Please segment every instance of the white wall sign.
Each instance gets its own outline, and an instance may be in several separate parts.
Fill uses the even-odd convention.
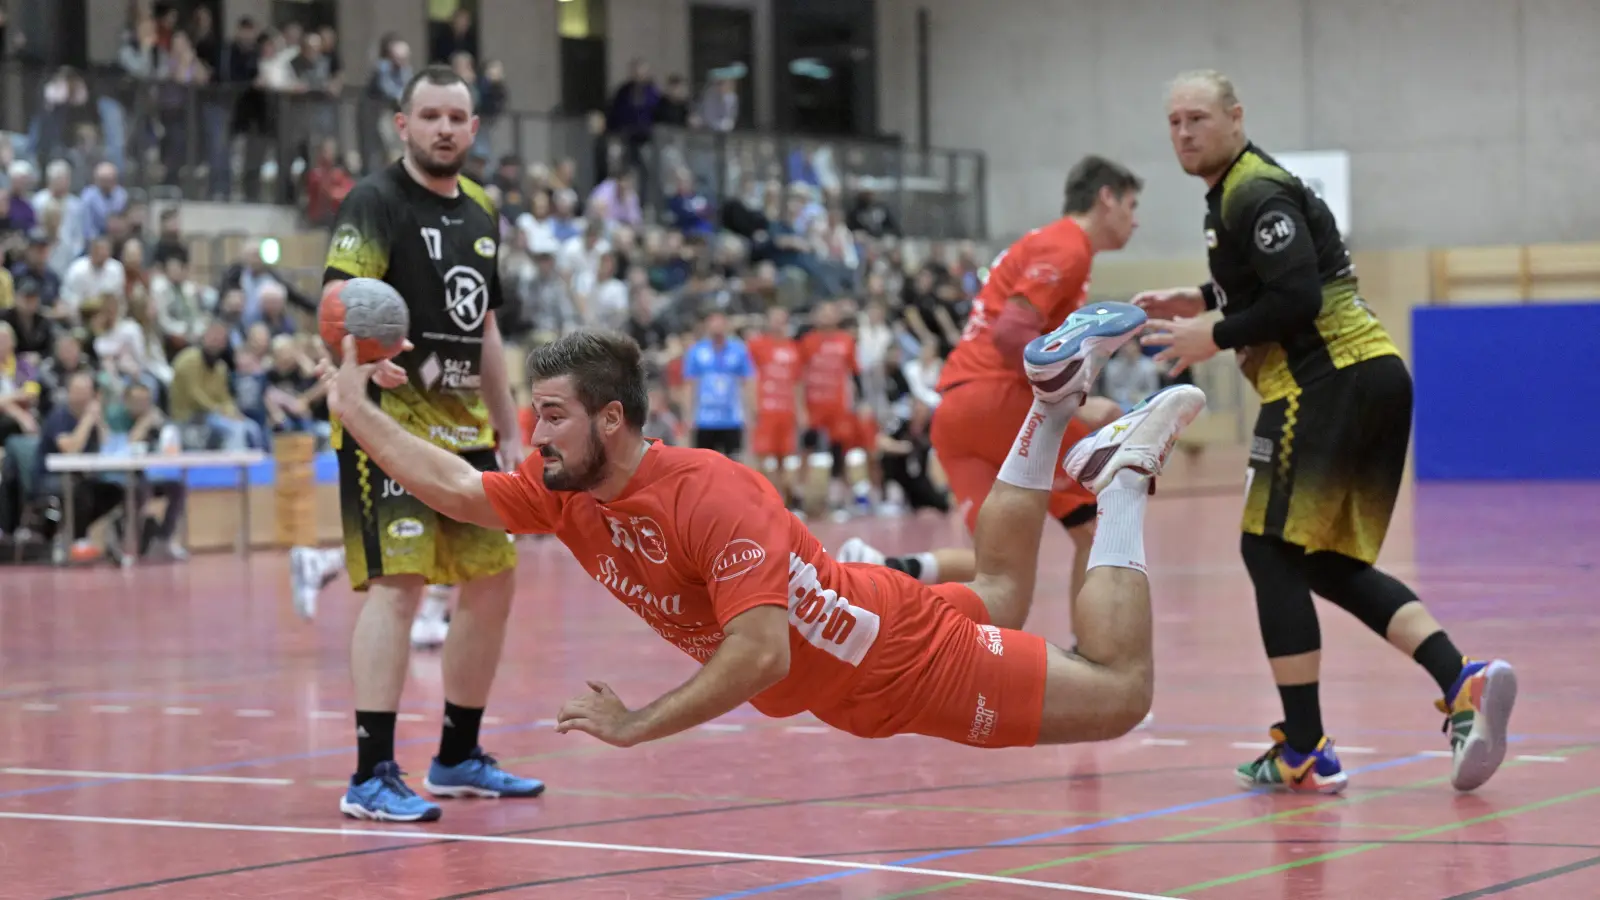
[[[1274,153],[1273,157],[1287,170],[1301,179],[1328,204],[1335,218],[1342,236],[1348,239],[1351,233],[1350,157],[1347,151],[1310,151],[1302,152]]]

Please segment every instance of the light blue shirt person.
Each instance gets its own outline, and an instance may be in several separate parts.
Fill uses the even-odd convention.
[[[719,339],[708,337],[699,341],[688,350],[684,363],[684,376],[691,384],[694,400],[694,427],[701,429],[743,429],[745,422],[744,383],[756,373],[746,345],[738,338],[726,337]]]

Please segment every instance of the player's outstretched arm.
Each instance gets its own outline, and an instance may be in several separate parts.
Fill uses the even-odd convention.
[[[626,747],[667,737],[713,720],[739,707],[786,677],[789,670],[789,632],[787,607],[775,604],[754,607],[729,620],[723,630],[725,638],[709,661],[686,683],[639,710],[629,710],[606,684],[590,681],[588,692],[568,702],[558,714],[557,732],[582,731],[615,746]]]
[[[361,448],[376,465],[427,506],[457,521],[498,529],[506,527],[485,492],[481,474],[466,460],[409,432],[367,397],[367,384],[379,369],[392,376],[399,367],[390,361],[358,366],[354,337],[346,335],[342,349],[342,363],[332,378],[328,398],[330,411],[339,418],[342,428],[357,440]]]

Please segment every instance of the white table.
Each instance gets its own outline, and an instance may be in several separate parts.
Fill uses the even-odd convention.
[[[217,468],[237,468],[239,477],[240,525],[235,548],[242,557],[250,553],[250,505],[248,469],[267,459],[263,451],[243,451],[199,451],[172,453],[117,454],[50,454],[45,458],[46,471],[63,475],[63,516],[62,539],[70,544],[73,532],[73,479],[77,475],[123,473],[140,475],[154,469],[175,469],[185,472],[192,469]],[[129,483],[125,499],[127,522],[124,532],[123,566],[131,566],[138,557],[141,524],[138,519],[139,506],[137,484]]]

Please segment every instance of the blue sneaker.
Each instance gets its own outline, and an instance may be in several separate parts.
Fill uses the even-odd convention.
[[[424,782],[425,788],[435,797],[471,797],[488,798],[511,797],[537,797],[545,790],[545,784],[537,780],[517,777],[499,768],[496,760],[483,752],[481,748],[476,748],[467,760],[452,766],[444,766],[435,757]]]
[[[1025,369],[1037,397],[1051,403],[1075,393],[1087,394],[1106,361],[1147,322],[1147,314],[1137,306],[1117,302],[1090,303],[1069,315],[1060,327],[1031,341],[1024,350]]]
[[[361,783],[356,783],[353,776],[351,785],[339,803],[341,812],[351,818],[397,822],[433,821],[440,818],[442,811],[440,807],[422,798],[409,788],[402,778],[403,774],[395,761],[386,761],[377,766],[372,777]]]

